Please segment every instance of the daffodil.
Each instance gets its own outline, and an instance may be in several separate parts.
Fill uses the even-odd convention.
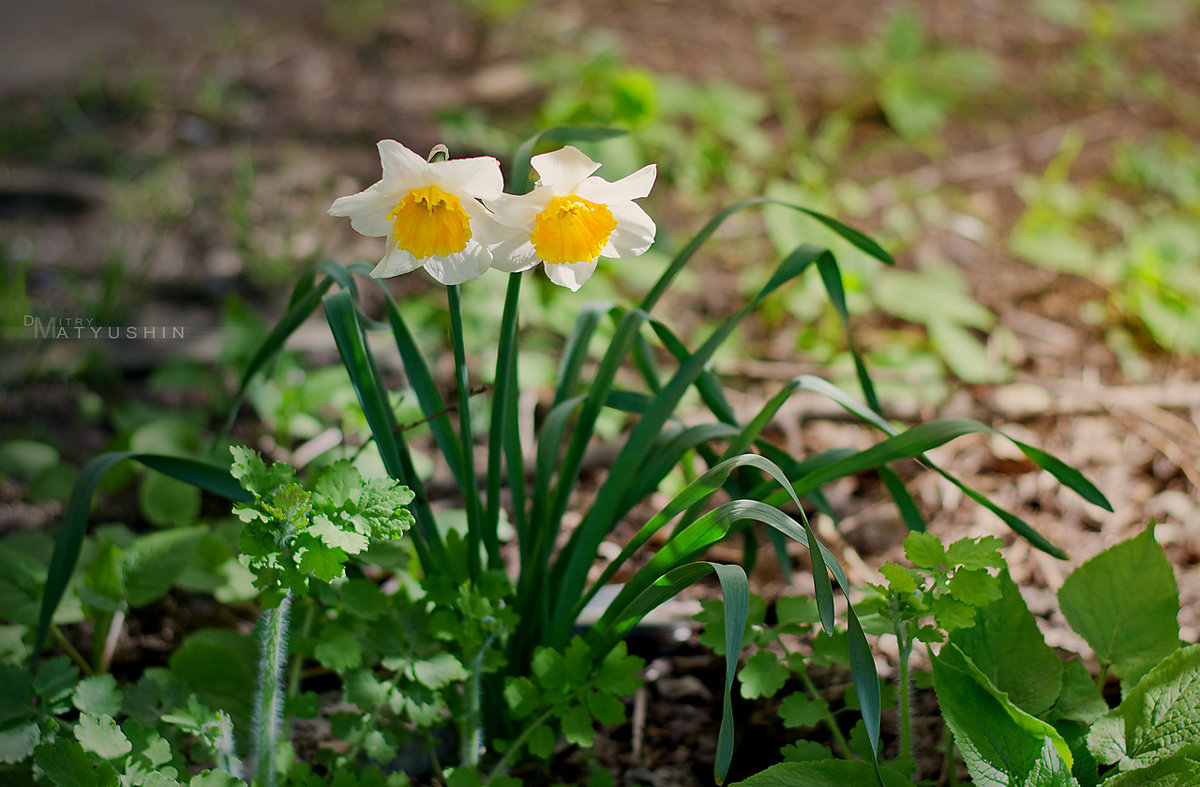
[[[498,197],[502,193],[503,181],[498,160],[491,157],[465,158],[430,162],[392,139],[378,142],[383,178],[360,193],[336,199],[328,211],[333,216],[350,218],[353,229],[368,237],[387,237],[387,250],[371,275],[378,278],[396,276],[424,267],[433,278],[444,284],[458,284],[482,275],[493,262],[489,246],[497,241],[496,225],[478,199]]]
[[[592,276],[600,256],[620,258],[639,256],[652,245],[655,234],[655,223],[633,200],[646,197],[652,188],[656,174],[656,165],[649,165],[620,180],[610,182],[592,174],[601,166],[575,147],[568,147],[533,157],[531,163],[538,176],[538,182],[529,194],[519,196],[505,195],[483,201],[499,222],[508,228],[508,236],[492,247],[494,268],[512,272],[523,271],[542,262],[549,278],[557,284],[576,291]]]

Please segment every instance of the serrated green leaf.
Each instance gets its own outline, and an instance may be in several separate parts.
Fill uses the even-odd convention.
[[[1122,770],[1146,767],[1171,757],[1179,755],[1195,758],[1200,752],[1200,644],[1175,651],[1146,675],[1122,701],[1120,705],[1107,713],[1095,722],[1088,736],[1088,747],[1102,763],[1117,763]]]
[[[879,570],[887,581],[889,589],[895,594],[902,596],[910,595],[918,589],[918,579],[915,573],[904,567],[889,562],[882,565]]]
[[[585,703],[589,712],[600,724],[610,726],[618,724],[624,721],[626,713],[624,703],[614,695],[603,691],[591,691],[584,694]]]
[[[1114,774],[1103,781],[1103,787],[1197,787],[1200,783],[1200,762],[1185,757],[1177,756],[1158,761],[1151,766]]]
[[[740,683],[740,694],[747,699],[773,696],[785,683],[789,673],[777,655],[769,651],[761,650],[748,658],[738,675]]]
[[[81,745],[76,741],[64,736],[59,736],[53,742],[37,746],[34,755],[35,774],[39,774],[56,787],[98,787],[99,778],[88,756]]]
[[[943,596],[933,600],[932,609],[935,620],[939,627],[945,631],[949,632],[957,629],[969,627],[973,624],[976,616],[976,608],[955,600],[948,596]]]
[[[343,564],[347,558],[346,553],[339,548],[333,548],[317,546],[309,546],[304,551],[299,564],[300,571],[312,575],[321,581],[328,582],[341,576],[343,572]]]
[[[367,548],[369,542],[366,536],[352,529],[340,527],[323,515],[318,515],[313,518],[312,523],[307,531],[318,538],[328,548],[341,550],[348,555],[359,554]]]
[[[75,737],[85,750],[92,752],[104,759],[113,759],[129,753],[133,746],[110,714],[103,714],[98,716],[88,713],[81,713],[79,721],[74,728]]]
[[[464,681],[470,676],[460,661],[450,653],[438,653],[429,659],[418,661],[413,665],[414,676],[417,681],[430,689],[437,690],[455,681]]]
[[[1148,528],[1141,535],[1111,547],[1085,563],[1067,577],[1058,593],[1059,606],[1072,628],[1086,640],[1102,663],[1111,664],[1114,673],[1121,676],[1150,662],[1156,662],[1179,647],[1178,615],[1180,610],[1178,588],[1172,569],[1154,538],[1152,528]]]
[[[340,596],[343,607],[349,612],[359,617],[370,620],[378,617],[386,612],[388,608],[388,600],[377,584],[367,579],[359,578],[350,578],[340,589]]]
[[[957,646],[951,643],[944,646],[933,661],[935,688],[944,718],[953,732],[958,747],[976,784],[1046,786],[1069,785],[1074,782],[1070,772],[1073,759],[1066,741],[1053,727],[1019,709],[1006,698]]]
[[[975,607],[981,607],[1001,597],[1001,590],[996,579],[982,569],[975,570],[959,569],[954,572],[948,583],[951,597],[957,600]]]
[[[989,568],[1000,568],[1004,566],[1004,561],[998,549],[1003,543],[1000,538],[993,536],[984,537],[959,539],[946,547],[946,560],[948,565],[974,570]]]
[[[1030,714],[1039,715],[1053,706],[1060,694],[1063,683],[1063,664],[1054,651],[1046,645],[1035,620],[1024,602],[1016,585],[1006,571],[991,581],[1001,597],[978,611],[974,626],[950,632],[950,641],[960,648],[989,680],[1017,706]]]
[[[0,763],[14,764],[21,762],[32,755],[40,739],[40,728],[35,720],[20,720],[0,725]]]
[[[33,687],[35,692],[42,700],[46,709],[52,713],[59,713],[69,707],[69,700],[79,679],[79,669],[65,656],[57,656],[41,664],[33,680]]]
[[[314,657],[323,665],[338,672],[356,669],[362,665],[362,645],[351,630],[336,624],[329,624],[322,629],[320,639],[314,649]]]
[[[563,659],[562,655],[550,648],[540,648],[535,651],[532,663],[532,667],[538,683],[543,688],[549,690],[560,688],[565,685],[565,671],[563,667]]]
[[[811,740],[798,740],[781,748],[780,752],[783,762],[796,763],[835,759],[832,753],[826,745]]]
[[[368,669],[353,670],[344,677],[344,694],[347,701],[355,705],[364,712],[371,712],[378,706],[382,705],[388,696],[389,686],[379,681],[372,670]]]
[[[28,555],[0,544],[0,609],[4,609],[4,617],[27,626],[36,626],[45,580],[46,568]]]
[[[106,714],[114,717],[120,712],[122,694],[113,676],[105,674],[92,676],[84,679],[76,686],[72,699],[74,706],[81,711],[95,715],[101,715]]]
[[[939,539],[931,533],[915,531],[908,534],[904,541],[904,549],[907,559],[917,566],[929,569],[937,568],[946,562],[946,553]]]
[[[591,716],[583,705],[573,705],[562,715],[562,728],[564,736],[569,743],[585,747],[591,747],[595,734]]]
[[[780,705],[779,715],[785,726],[792,727],[813,727],[826,719],[826,714],[829,706],[827,701],[821,698],[811,699],[799,691],[787,696]]]
[[[546,759],[553,755],[557,742],[557,738],[552,728],[547,723],[535,728],[529,736],[526,743],[528,750],[536,757]]]
[[[505,684],[504,695],[506,703],[515,718],[519,719],[529,716],[538,706],[540,699],[540,694],[533,682],[524,677],[509,677]]]
[[[570,682],[574,685],[583,685],[587,683],[591,675],[594,660],[592,650],[581,637],[577,636],[572,639],[564,653],[563,667]]]

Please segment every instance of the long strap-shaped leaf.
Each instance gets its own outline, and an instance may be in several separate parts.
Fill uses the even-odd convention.
[[[121,461],[129,459],[202,489],[234,501],[249,502],[253,497],[242,488],[227,468],[181,457],[132,452],[113,452],[96,456],[85,465],[73,487],[65,509],[49,567],[41,604],[33,652],[35,661],[43,648],[51,623],[76,567],[87,528],[88,515],[97,484],[110,468]]]
[[[431,557],[441,566],[449,566],[423,485],[416,473],[405,441],[398,431],[386,391],[358,320],[358,312],[349,289],[323,297],[323,304],[330,329],[388,475],[411,488],[414,494],[412,506],[420,538],[413,539],[423,566],[432,566]]]
[[[669,570],[641,592],[625,608],[623,617],[612,628],[604,640],[594,646],[597,653],[603,654],[619,641],[621,636],[652,610],[709,574],[715,573],[720,583],[723,597],[726,638],[726,671],[721,720],[714,765],[716,783],[722,784],[728,772],[732,758],[734,739],[731,692],[734,681],[748,615],[749,589],[745,573],[739,566],[705,562],[694,562]]]
[[[588,569],[601,542],[616,524],[622,513],[621,508],[652,445],[663,426],[673,414],[683,396],[695,381],[718,348],[746,315],[753,311],[765,297],[806,270],[817,259],[829,251],[804,244],[784,259],[766,284],[745,306],[719,326],[709,338],[680,368],[655,399],[654,404],[634,427],[613,464],[613,468],[597,496],[597,500],[574,533],[554,567],[553,578],[558,597],[553,616],[553,642],[557,643],[569,633],[572,622],[569,618],[570,610],[582,593]]]

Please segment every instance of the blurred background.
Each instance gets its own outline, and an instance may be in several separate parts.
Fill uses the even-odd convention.
[[[196,453],[227,407],[241,368],[284,307],[299,274],[322,259],[375,262],[382,244],[325,215],[330,202],[379,179],[375,141],[391,137],[422,153],[441,141],[457,156],[489,154],[506,161],[529,134],[555,124],[611,125],[630,134],[589,148],[610,180],[657,161],[660,181],[645,205],[660,227],[655,251],[632,261],[607,261],[577,297],[536,275],[522,309],[522,381],[534,399],[552,383],[555,353],[584,299],[626,301],[649,288],[669,257],[719,209],[742,197],[767,193],[821,210],[871,234],[898,257],[888,270],[787,210],[738,214],[697,257],[659,313],[693,343],[760,285],[779,256],[804,241],[831,246],[843,266],[855,332],[896,419],[971,414],[1082,467],[1118,507],[1113,516],[1086,509],[996,444],[957,440],[939,459],[1083,558],[1159,519],[1158,536],[1182,574],[1185,639],[1197,637],[1199,599],[1200,377],[1200,3],[1195,0],[847,0],[660,0],[592,2],[533,0],[183,2],[44,0],[7,7],[0,31],[0,477],[0,533],[40,528],[53,523],[78,468],[95,452],[116,447]],[[318,314],[269,376],[252,386],[240,436],[280,458],[309,461],[366,428]],[[743,406],[761,400],[798,372],[821,373],[852,389],[853,368],[839,324],[814,276],[776,294],[715,362]],[[866,483],[848,479],[829,495],[851,512],[839,535],[867,558],[896,550],[903,526]],[[505,281],[495,272],[463,289],[472,354],[485,378]],[[421,272],[390,281],[431,354],[445,338],[444,292]],[[916,479],[914,492],[938,527],[1005,535],[1006,530],[932,479]],[[200,499],[146,478],[127,517],[167,526],[200,516]],[[799,453],[841,442],[843,425],[793,412],[780,423],[780,438]],[[1040,553],[1008,555],[1016,579],[1053,585],[1066,571]],[[78,321],[123,331],[118,339],[80,339]]]

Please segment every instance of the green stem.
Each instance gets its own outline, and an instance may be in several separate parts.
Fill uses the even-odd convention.
[[[288,620],[292,597],[288,590],[278,606],[265,612],[260,622],[261,638],[261,653],[252,729],[256,772],[259,784],[263,787],[273,787],[276,783],[276,754],[282,730],[283,714],[283,677],[287,662],[287,642]]]
[[[839,728],[835,717],[827,703],[824,708],[824,720],[843,758],[850,759],[852,755],[852,750]],[[806,668],[802,665],[796,672],[801,681],[810,700],[817,701],[823,699],[819,691],[809,676]],[[791,653],[785,646],[785,660],[790,660]]]
[[[72,646],[60,629],[56,624],[51,624],[50,630],[52,635],[59,644],[67,653],[70,658],[78,665],[85,676],[88,677],[92,676],[94,672],[91,666],[78,650]]]
[[[504,773],[515,756],[531,733],[548,720],[556,712],[553,707],[544,712],[530,723],[511,744],[508,749],[483,780],[485,785]]]
[[[911,688],[910,684],[909,663],[913,641],[907,636],[905,621],[901,620],[899,599],[892,594],[889,601],[894,634],[897,639],[899,654],[897,696],[900,718],[901,756],[907,758],[911,756],[910,701]]]
[[[484,656],[497,635],[493,634],[486,639],[477,655],[472,661],[470,674],[464,690],[466,709],[460,731],[460,764],[471,769],[477,769],[483,744],[483,735],[481,710],[482,704],[482,688],[481,681]]]
[[[1110,665],[1106,663],[1101,662],[1098,677],[1097,675],[1096,685],[1097,689],[1103,694],[1103,690],[1107,679],[1107,675]]]
[[[484,529],[485,546],[489,557],[489,568],[501,567],[498,543],[491,543],[497,536],[500,508],[501,467],[507,433],[517,433],[518,425],[508,401],[515,396],[514,378],[517,313],[522,275],[514,272],[509,278],[501,322],[492,406],[492,413],[488,446],[486,525]],[[510,487],[523,482],[523,468],[509,467]],[[523,512],[514,512],[514,521],[518,526],[518,543],[523,542]]]
[[[481,572],[480,549],[482,536],[487,543],[489,551],[489,562],[493,562],[492,549],[495,545],[495,562],[499,562],[498,543],[494,537],[488,538],[480,533],[482,529],[479,494],[474,464],[472,432],[471,428],[468,374],[465,355],[460,295],[458,285],[448,285],[447,289],[455,370],[455,376],[462,451],[463,485],[462,493],[468,521],[468,561],[470,577],[475,580]]]

